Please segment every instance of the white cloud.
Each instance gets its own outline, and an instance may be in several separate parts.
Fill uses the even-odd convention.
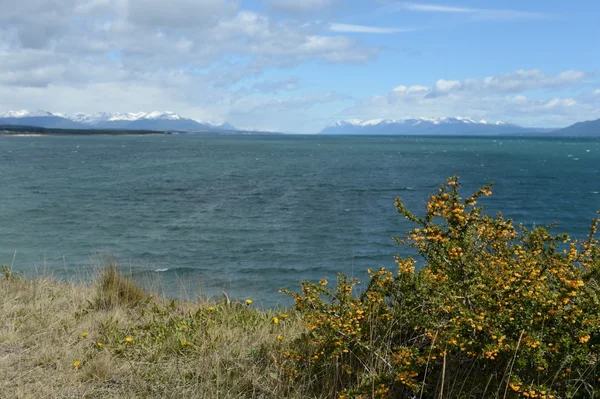
[[[474,12],[472,8],[459,7],[436,5],[431,4],[415,3],[405,3],[401,6],[407,10],[423,12],[431,12],[454,13],[469,13]]]
[[[595,90],[594,90],[593,94],[596,95],[600,95],[600,88],[599,88]]]
[[[199,25],[195,28],[169,29],[149,32],[145,27],[135,25],[130,21],[124,25],[125,33],[118,35],[119,47],[123,49],[124,57],[130,61],[136,62],[136,67],[143,67],[158,56],[160,66],[167,62],[185,63],[203,67],[216,60],[224,59],[233,54],[250,58],[254,66],[263,68],[268,67],[287,67],[311,60],[319,60],[333,62],[365,62],[376,56],[379,50],[362,44],[357,40],[342,36],[321,35],[324,26],[317,24],[300,24],[289,20],[279,21],[262,14],[241,9],[236,14],[221,18],[213,25]],[[186,45],[178,53],[172,43],[185,39]],[[147,37],[155,37],[149,42]]]
[[[405,93],[409,94],[416,93],[427,93],[430,89],[424,86],[416,85],[408,87],[403,85],[401,85],[394,88],[392,92],[399,93]]]
[[[567,89],[571,91],[583,83],[588,75],[581,71],[565,71],[552,76],[537,70],[518,70],[513,72],[482,78],[469,78],[462,80],[453,80],[439,79],[430,86],[416,85],[409,86],[403,85],[397,86],[387,94],[372,97],[353,107],[346,110],[340,118],[353,118],[370,119],[385,118],[396,119],[420,116],[431,117],[465,115],[478,119],[503,120],[524,125],[553,126],[562,126],[597,115],[597,110],[600,105],[600,98],[585,96],[556,96],[556,90]],[[538,90],[533,95],[528,94],[534,90]],[[553,90],[538,92],[542,89]]]
[[[515,93],[529,90],[544,89],[558,89],[574,85],[583,82],[590,75],[582,71],[571,70],[565,71],[553,76],[536,69],[530,70],[521,70],[523,69],[495,76],[489,76],[481,79],[473,78],[468,78],[461,81],[450,81],[441,79],[436,82],[430,94],[432,96],[448,95],[448,93],[460,91],[467,92],[504,93]]]
[[[440,93],[447,93],[461,86],[461,82],[460,82],[456,80],[450,80],[440,79],[435,82],[434,88],[435,92]]]
[[[334,32],[362,33],[383,34],[391,34],[395,33],[408,32],[412,31],[412,29],[406,28],[398,28],[380,27],[360,25],[347,24],[339,23],[332,23],[329,27],[330,30]]]
[[[154,70],[172,67],[201,68],[234,55],[249,57],[256,67],[289,66],[311,60],[320,60],[332,62],[364,62],[376,56],[379,49],[340,35],[334,36],[322,34],[328,27],[321,24],[302,24],[288,20],[277,20],[263,14],[239,9],[239,0],[172,0],[167,8],[162,0],[24,0],[17,2],[0,1],[0,47],[17,56],[25,49],[50,49],[59,58],[68,56],[78,61],[82,54],[103,56],[114,51],[125,68]],[[313,0],[301,4],[318,4]]]
[[[577,101],[571,98],[554,98],[549,100],[542,104],[542,107],[548,109],[554,109],[569,108],[574,106],[577,105]]]
[[[547,13],[515,10],[495,9],[474,8],[470,7],[451,6],[422,3],[405,2],[403,3],[395,4],[393,8],[417,12],[438,13],[467,14],[471,15],[477,19],[496,20],[538,19],[549,19],[556,18],[555,15]]]
[[[207,0],[173,0],[167,8],[162,1],[120,0],[23,0],[18,2],[0,1],[0,51],[4,51],[0,65],[0,73],[21,73],[25,76],[32,70],[45,66],[59,64],[66,69],[73,63],[95,65],[107,63],[107,53],[114,54],[113,68],[129,70],[133,73],[170,69],[204,68],[226,59],[233,54],[248,57],[253,69],[273,66],[291,66],[308,60],[321,60],[335,62],[363,62],[375,57],[379,50],[343,36],[322,35],[323,26],[315,24],[302,25],[289,21],[276,21],[267,16],[253,12],[235,9],[237,1]]]

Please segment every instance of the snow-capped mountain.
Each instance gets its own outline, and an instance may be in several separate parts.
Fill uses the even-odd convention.
[[[421,117],[397,120],[385,119],[376,119],[366,120],[354,119],[339,121],[321,131],[320,134],[338,134],[342,135],[351,134],[413,135],[463,135],[468,134],[472,135],[487,134],[507,134],[533,132],[538,129],[525,128],[502,121],[492,122],[485,120],[475,120],[471,118],[458,116],[456,117],[441,117],[437,118]]]
[[[126,113],[111,113],[101,112],[94,114],[87,114],[79,113],[66,117],[71,120],[80,123],[88,125],[94,128],[105,129],[139,129],[162,130],[215,130],[229,130],[235,128],[227,124],[215,124],[181,116],[173,112],[167,111],[163,112],[155,111],[148,113],[144,112]]]
[[[63,115],[58,113],[53,113],[45,111],[39,111],[31,112],[27,110],[16,110],[10,111],[4,113],[0,113],[0,118],[15,118],[38,117],[50,117],[54,116],[59,117],[63,117]]]
[[[225,123],[221,124],[215,124],[190,118],[183,117],[173,112],[168,111],[162,112],[156,111],[148,113],[144,112],[128,113],[113,113],[101,112],[93,114],[78,113],[71,115],[41,111],[30,112],[26,110],[0,112],[0,125],[19,125],[56,128],[99,129],[120,129],[133,130],[137,129],[150,130],[177,130],[192,131],[215,130],[236,130],[233,126]]]
[[[10,125],[31,126],[47,128],[64,128],[69,129],[82,128],[86,128],[86,126],[71,120],[64,115],[59,113],[55,113],[44,111],[36,111],[32,112],[25,110],[19,110],[17,111],[9,111],[4,113],[0,113],[0,125]]]
[[[190,118],[185,118],[173,112],[168,111],[162,112],[155,111],[148,113],[143,112],[129,113],[112,113],[102,112],[91,114],[77,113],[73,115],[67,116],[70,119],[77,122],[94,125],[106,122],[122,121],[131,122],[141,120],[194,120]],[[205,124],[206,122],[195,120],[197,122]]]

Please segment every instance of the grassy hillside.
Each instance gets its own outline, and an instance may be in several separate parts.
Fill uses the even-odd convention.
[[[259,398],[300,397],[275,362],[279,349],[301,332],[299,321],[292,313],[287,317],[275,311],[260,311],[245,303],[214,303],[174,301],[151,297],[127,280],[117,275],[114,268],[109,267],[90,285],[75,285],[57,282],[51,278],[23,279],[13,275],[6,268],[0,282],[0,398],[112,398],[116,397],[195,398]]]

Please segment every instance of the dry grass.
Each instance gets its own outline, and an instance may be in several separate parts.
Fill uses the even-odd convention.
[[[135,307],[150,299],[149,295],[146,294],[143,289],[139,287],[129,279],[122,276],[118,273],[116,262],[112,257],[108,257],[107,261],[107,265],[100,273],[97,283],[96,294],[94,300],[94,307],[98,309],[110,309],[116,307]]]
[[[151,296],[118,274],[116,267],[109,267],[91,285],[76,285],[58,282],[51,278],[29,279],[0,276],[0,398],[134,398],[274,398],[303,396],[292,387],[274,362],[281,347],[301,332],[300,323],[293,314],[274,325],[275,311],[260,311],[240,303],[172,302]]]

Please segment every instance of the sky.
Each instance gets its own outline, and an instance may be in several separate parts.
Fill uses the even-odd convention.
[[[595,0],[473,0],[422,2],[373,0],[0,0],[0,112],[24,109],[69,113],[172,111],[186,117],[213,122],[228,122],[239,128],[313,134],[338,120],[361,119],[460,116],[539,127],[563,127],[578,121],[600,118],[600,2]]]

